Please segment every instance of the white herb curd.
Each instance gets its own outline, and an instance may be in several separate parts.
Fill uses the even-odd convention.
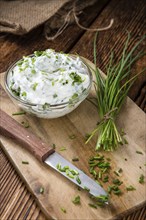
[[[15,64],[9,71],[7,78],[7,82],[9,89],[13,95],[17,100],[20,99],[24,103],[32,105],[30,109],[36,112],[39,111],[43,111],[42,114],[46,114],[46,110],[50,111],[50,106],[54,106],[63,105],[66,107],[68,106],[68,110],[59,115],[58,114],[54,117],[58,117],[66,114],[72,111],[71,106],[76,108],[79,103],[88,95],[89,90],[91,86],[91,79],[92,77],[87,66],[84,63],[78,56],[74,56],[67,54],[62,53],[58,53],[51,49],[48,49],[44,51],[36,51],[33,55],[25,57],[17,62]],[[64,109],[59,107],[58,111],[62,111]],[[28,110],[26,107],[25,109],[27,112]],[[73,106],[76,102],[76,106]],[[84,96],[81,98],[79,97]]]
[[[68,54],[58,53],[49,49],[43,52],[35,52],[35,57],[25,57],[14,67],[12,76],[10,80],[10,86],[13,93],[18,96],[23,100],[31,103],[35,103],[45,105],[46,103],[52,105],[66,102],[77,97],[88,87],[89,83],[89,77],[86,73],[86,69],[83,67],[82,62],[78,57],[75,59],[71,58]]]

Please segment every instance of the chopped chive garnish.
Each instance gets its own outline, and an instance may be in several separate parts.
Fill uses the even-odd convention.
[[[112,190],[115,195],[121,195],[122,192],[121,191],[118,186],[112,186]]]
[[[144,175],[142,173],[139,178],[139,183],[142,183],[140,184],[144,183]]]
[[[142,155],[144,154],[140,151],[136,151],[137,154],[142,154]]]
[[[69,166],[64,166],[64,168],[65,170],[69,170]]]
[[[56,146],[53,142],[52,147],[54,150],[56,147]]]
[[[118,172],[121,173],[123,172],[122,168],[119,168]]]
[[[98,155],[92,158],[95,160],[103,160],[104,158],[104,156]]]
[[[25,128],[29,128],[29,123],[26,121],[22,121],[21,123]]]
[[[106,172],[108,169],[109,168],[104,168],[102,171],[102,173],[106,173]]]
[[[120,189],[117,190],[112,192],[116,195],[121,195],[121,193],[122,193]]]
[[[109,178],[109,176],[105,176],[102,181],[105,183],[108,182]]]
[[[71,98],[72,99],[74,100],[75,99],[79,96],[78,95],[77,93],[74,93]]]
[[[42,187],[40,187],[39,191],[42,195],[44,192],[44,188]]]
[[[89,140],[88,139],[90,136],[91,135],[87,133],[86,135],[85,133],[85,140]]]
[[[102,179],[102,172],[100,170],[98,173],[98,178],[101,179]]]
[[[128,144],[128,142],[124,137],[123,140],[124,144]]]
[[[75,139],[77,137],[73,134],[71,135],[69,135],[70,140],[71,139]]]
[[[53,98],[55,98],[59,96],[55,93],[53,96]]]
[[[80,204],[80,196],[77,196],[71,201],[75,204]]]
[[[12,113],[13,116],[18,115],[23,115],[27,113],[23,111],[20,112],[18,112]]]
[[[131,185],[127,187],[126,188],[127,191],[130,191],[137,190]]]
[[[122,136],[127,134],[125,132],[122,128],[121,134]]]
[[[90,191],[90,189],[88,187],[84,186],[84,190],[88,191],[89,193]]]
[[[97,205],[90,203],[88,205],[93,208],[97,209]]]
[[[105,168],[106,167],[110,168],[110,163],[108,162],[100,162],[96,165],[100,168]]]
[[[109,161],[111,161],[111,159],[109,158],[105,158]]]
[[[107,190],[110,195],[112,191],[113,193],[113,194],[117,195],[121,195],[122,193],[122,192],[118,186],[114,185],[112,186],[108,186],[108,190]]]
[[[77,184],[81,184],[81,181],[78,175],[76,178],[76,181],[79,183]]]
[[[102,195],[98,196],[93,196],[93,199],[97,200],[96,201],[97,203],[97,201],[101,203],[99,204],[103,203],[102,204],[108,201],[108,196],[106,195]]]
[[[60,208],[63,213],[66,213],[66,209],[61,207],[62,208]]]
[[[112,187],[110,186],[109,185],[107,191],[110,195],[112,191]]]
[[[27,94],[24,90],[24,92],[22,92],[22,96],[25,97],[27,96]]]
[[[38,83],[34,83],[32,87],[33,90],[35,91],[38,85]]]
[[[74,175],[73,175],[69,173],[67,173],[67,176],[72,179],[74,179]]]
[[[76,157],[71,160],[74,162],[79,161],[79,158]]]
[[[67,149],[64,147],[62,147],[61,146],[60,151],[65,151]]]
[[[22,161],[22,164],[29,164],[29,162],[27,161]]]
[[[114,171],[114,174],[118,176],[120,176],[118,171]]]
[[[75,170],[70,170],[70,172],[74,175],[79,175],[79,172]]]
[[[79,187],[77,187],[78,191],[81,191],[81,188]]]
[[[94,169],[93,172],[94,173],[92,173],[95,178],[97,177],[97,173]]]
[[[61,164],[59,162],[56,167],[59,171],[61,168]]]
[[[101,186],[104,186],[97,180],[94,181]]]
[[[35,74],[36,72],[33,68],[31,71],[32,74]]]
[[[118,179],[114,179],[113,182],[113,184],[119,185],[120,186],[123,182]]]

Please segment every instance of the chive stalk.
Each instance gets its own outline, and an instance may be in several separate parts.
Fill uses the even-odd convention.
[[[22,115],[26,114],[27,113],[23,111],[18,112],[12,113],[13,116]]]
[[[80,196],[76,196],[72,201],[75,205],[80,204]]]
[[[94,59],[95,69],[89,67],[93,70],[95,77],[95,81],[94,86],[95,84],[96,100],[96,106],[98,106],[98,111],[100,120],[94,130],[90,134],[86,142],[87,144],[93,136],[98,132],[98,137],[96,145],[96,150],[102,149],[106,151],[111,151],[116,150],[119,145],[128,144],[126,140],[118,129],[116,125],[115,121],[122,106],[126,98],[128,92],[131,87],[139,74],[143,73],[146,69],[146,68],[139,73],[134,76],[135,77],[130,77],[130,72],[132,64],[137,60],[145,54],[143,50],[139,52],[134,57],[134,53],[137,49],[141,42],[145,40],[146,36],[143,36],[141,40],[132,48],[130,52],[127,52],[130,41],[130,35],[129,33],[123,50],[121,59],[119,60],[117,64],[114,64],[113,53],[111,53],[111,58],[109,64],[107,68],[107,78],[103,77],[100,72],[96,65],[96,43],[97,35],[96,33],[94,43]]]

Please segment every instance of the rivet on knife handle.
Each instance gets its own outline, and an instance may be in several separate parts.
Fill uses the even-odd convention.
[[[3,136],[8,136],[16,141],[22,146],[32,153],[36,158],[42,162],[44,162],[47,157],[54,152],[54,149],[53,149],[47,145],[49,144],[47,144],[38,137],[33,134],[26,129],[15,120],[12,118],[7,114],[4,111],[0,110],[0,134],[5,135]]]

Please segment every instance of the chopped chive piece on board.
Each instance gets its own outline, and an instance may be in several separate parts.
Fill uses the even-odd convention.
[[[143,155],[144,154],[140,151],[136,151],[137,154],[139,154]]]
[[[90,191],[90,189],[88,187],[84,186],[84,190],[88,191],[89,193]]]
[[[26,121],[22,121],[21,123],[25,128],[29,128],[30,127],[28,122]]]
[[[62,147],[61,146],[60,151],[65,151],[67,149],[64,147]]]
[[[72,179],[74,179],[74,175],[73,175],[69,173],[67,173],[67,176]]]
[[[118,179],[114,179],[113,182],[113,184],[119,185],[120,186],[123,182]]]
[[[61,164],[59,162],[56,167],[59,171],[61,168]]]
[[[80,204],[80,196],[77,196],[71,201],[75,204]]]
[[[23,111],[21,111],[19,112],[12,113],[13,116],[19,115],[23,115],[27,113]]]
[[[70,170],[70,172],[74,175],[79,175],[79,172],[75,170]]]
[[[66,213],[66,209],[61,207],[61,211],[64,213]]]
[[[126,188],[127,191],[130,191],[137,190],[131,185],[127,187]]]
[[[71,160],[74,162],[80,161],[79,160],[79,158],[76,157]]]
[[[29,162],[27,161],[22,161],[22,164],[29,164]]]
[[[114,174],[118,176],[120,176],[118,172],[119,171],[114,171]]]
[[[56,146],[53,142],[52,147],[54,150],[56,147]]]
[[[81,184],[81,181],[78,175],[76,178],[76,181],[79,183],[77,184]]]
[[[42,187],[41,186],[39,190],[40,194],[43,194],[44,192],[44,188]]]
[[[88,205],[93,208],[97,209],[97,205],[90,203]]]
[[[108,182],[109,178],[109,176],[105,176],[102,181],[105,183]]]
[[[139,183],[142,183],[140,184],[144,183],[144,175],[142,173],[139,178]]]
[[[75,139],[77,137],[73,134],[71,135],[69,135],[70,140],[71,139]]]

